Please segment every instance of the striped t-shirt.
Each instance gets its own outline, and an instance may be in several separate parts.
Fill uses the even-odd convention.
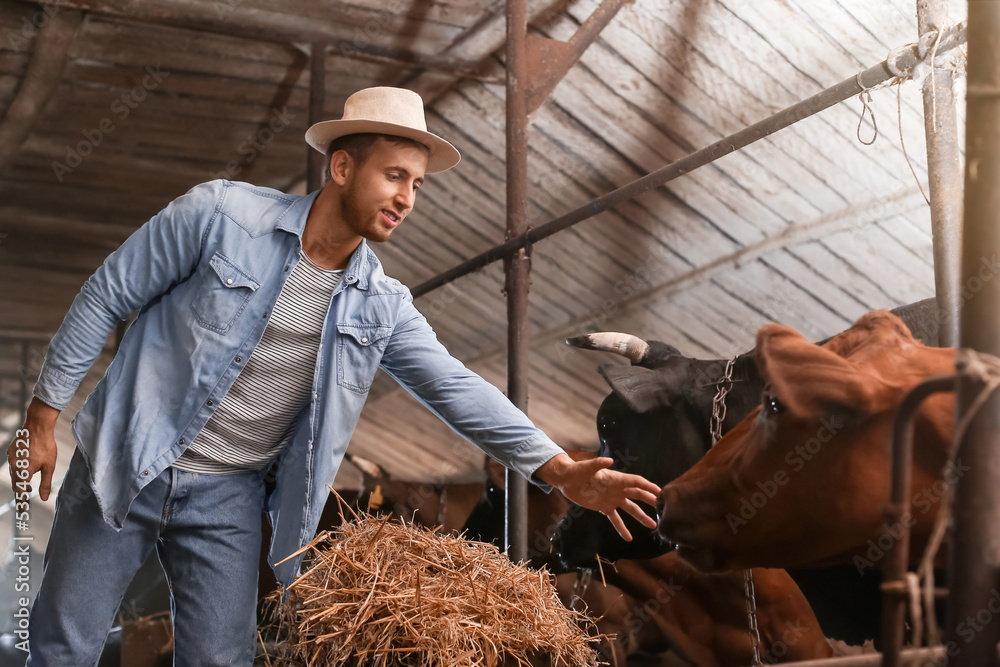
[[[260,341],[240,374],[196,438],[173,465],[183,471],[212,474],[224,474],[264,468],[289,440],[295,417],[308,400],[312,389],[321,333],[332,295],[343,271],[324,269],[303,254],[289,275],[276,302]]]

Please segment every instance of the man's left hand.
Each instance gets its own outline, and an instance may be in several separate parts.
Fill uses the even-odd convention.
[[[614,460],[605,456],[583,461],[573,461],[567,454],[559,454],[536,469],[535,477],[558,489],[570,500],[580,506],[600,512],[607,517],[624,540],[631,541],[632,537],[617,510],[623,510],[638,520],[641,524],[650,529],[656,529],[656,522],[641,509],[636,501],[655,506],[656,497],[660,490],[658,486],[640,476],[611,470]]]

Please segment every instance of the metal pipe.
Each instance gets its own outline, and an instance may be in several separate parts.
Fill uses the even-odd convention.
[[[969,28],[966,157],[962,273],[962,286],[967,299],[960,313],[960,346],[1000,356],[1000,283],[994,267],[1000,254],[1000,40],[1000,2],[969,1]],[[1000,443],[1000,396],[994,394],[977,413],[959,447],[958,455],[968,470],[956,481],[950,573],[952,594],[948,603],[950,639],[962,647],[954,663],[960,667],[998,664],[997,645],[1000,640],[1000,617],[995,612],[995,597],[1000,595]],[[968,377],[959,384],[957,413],[963,418],[982,385]],[[971,627],[976,630],[971,634],[958,630]]]
[[[323,120],[325,95],[325,81],[326,69],[325,64],[327,49],[327,44],[320,42],[311,43],[310,57],[310,86],[309,109],[309,126]],[[324,174],[326,167],[326,157],[311,147],[307,147],[307,192],[312,192],[322,187]]]
[[[507,218],[506,239],[520,236],[527,230],[527,64],[526,60],[527,20],[526,0],[507,0],[505,9],[507,26],[506,61],[506,140]],[[530,260],[526,252],[522,250],[506,259],[505,264],[508,328],[507,395],[516,406],[527,414],[529,365],[528,361],[529,351],[527,324],[528,294],[530,275]],[[527,480],[507,469],[505,483],[506,509],[505,536],[509,557],[515,562],[527,561]]]
[[[923,103],[928,164],[936,299],[940,326],[940,344],[944,347],[958,346],[959,329],[958,312],[961,303],[960,276],[962,203],[963,188],[953,73],[949,69],[933,69],[923,82]],[[917,0],[918,35],[924,36],[942,28],[948,23],[948,5],[946,0]]]
[[[802,120],[894,77],[884,60],[878,64],[778,113],[718,141],[598,198],[558,218],[534,228],[452,268],[416,286],[412,291],[413,297],[419,297],[452,281],[473,272],[584,220],[636,197]],[[943,53],[965,42],[965,23],[951,27],[943,33],[938,52]],[[917,44],[913,44],[901,51],[895,61],[895,67],[907,71],[920,61]]]
[[[881,635],[884,654],[884,667],[898,667],[904,639],[904,625],[906,608],[905,585],[904,579],[909,563],[912,489],[911,480],[914,422],[917,411],[924,400],[936,393],[956,390],[957,375],[929,379],[917,385],[904,398],[895,416],[892,437],[892,462],[890,502],[885,509],[887,524],[898,527],[899,535],[883,564],[883,602]]]

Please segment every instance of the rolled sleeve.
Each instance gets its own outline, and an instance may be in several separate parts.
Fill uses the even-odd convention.
[[[79,381],[53,367],[47,360],[43,365],[33,389],[33,395],[48,405],[61,411],[65,410],[78,387]]]

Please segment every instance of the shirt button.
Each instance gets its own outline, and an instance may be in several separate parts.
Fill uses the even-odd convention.
[[[368,338],[366,337],[362,337],[361,341],[362,343],[366,343],[368,342]]]
[[[233,283],[233,279],[229,278],[231,279],[227,279],[226,283],[231,285]]]
[[[314,393],[314,396],[313,394],[314,399],[318,400],[318,393]]]
[[[208,400],[207,403],[208,406],[212,406],[213,405],[213,401],[212,400]]]
[[[186,441],[184,440],[186,439],[182,438],[178,441],[180,445],[184,445]]]
[[[265,319],[268,315],[269,314],[265,311],[263,314],[263,316]]]
[[[240,356],[236,356],[235,358],[235,362],[238,363],[242,362],[241,361],[241,357]]]
[[[142,476],[147,477],[145,476],[149,476],[150,472],[147,470],[145,470],[142,472]]]

